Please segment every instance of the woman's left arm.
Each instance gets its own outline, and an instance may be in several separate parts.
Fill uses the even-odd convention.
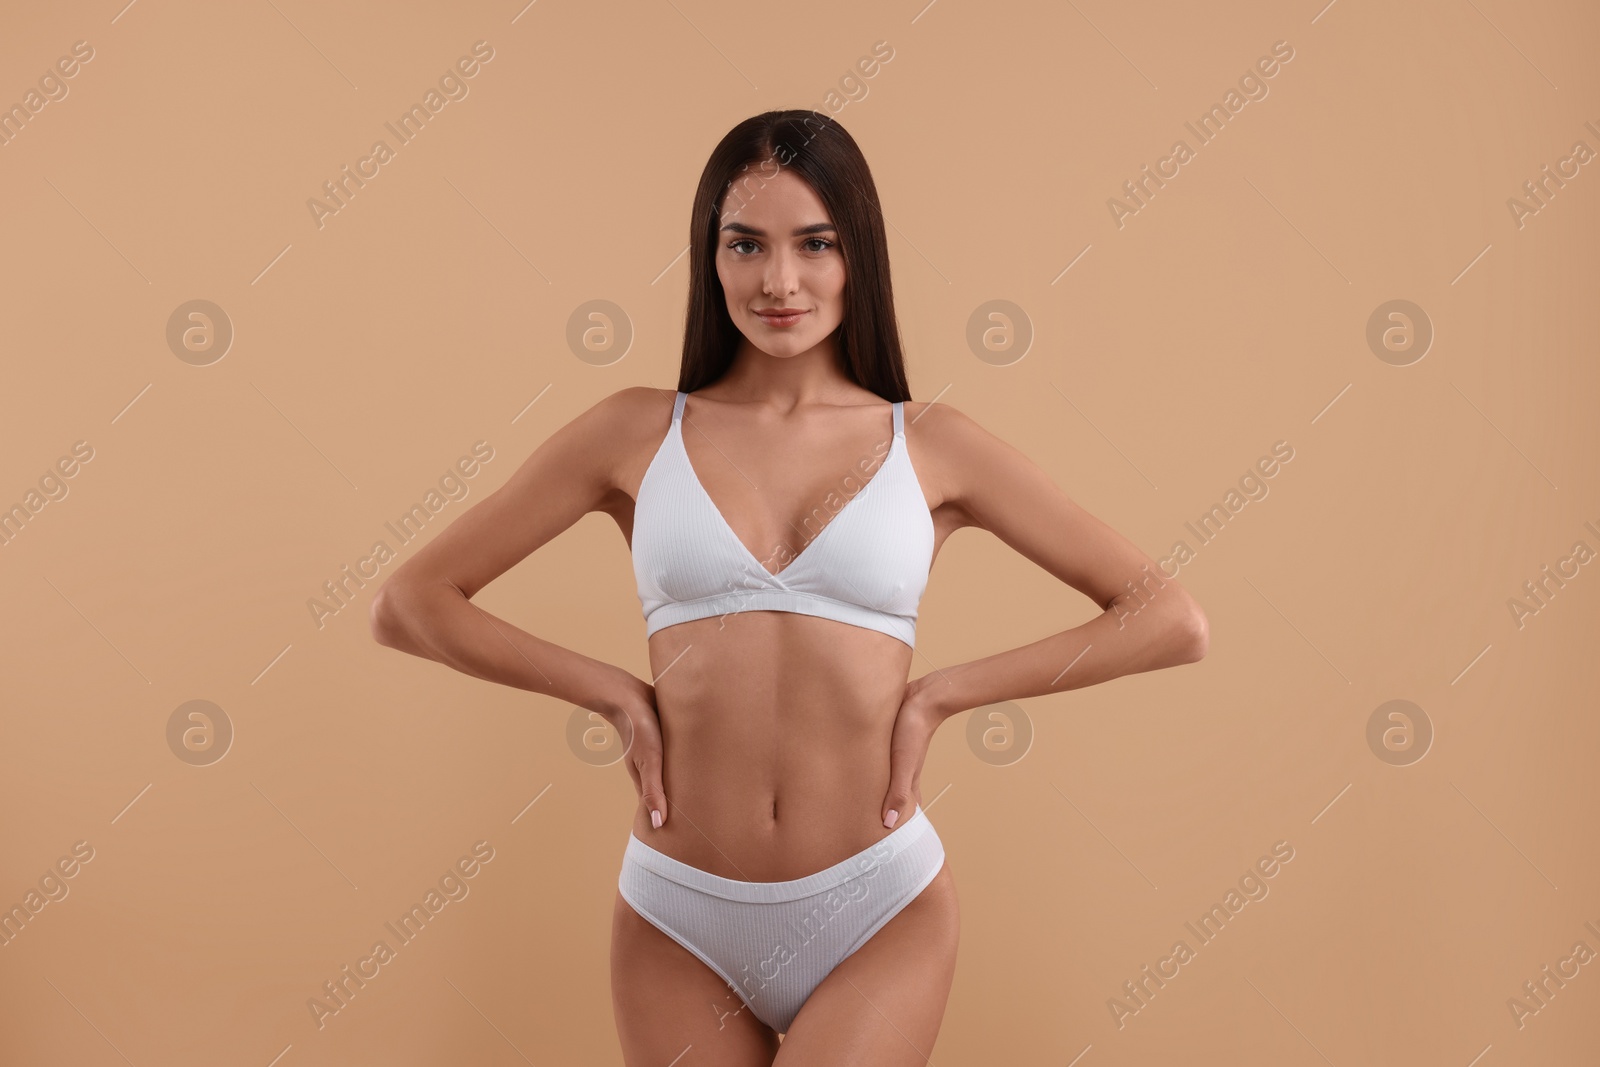
[[[987,431],[955,408],[931,403],[913,417],[920,431],[915,450],[930,460],[921,466],[933,477],[935,494],[957,515],[956,527],[972,526],[989,531],[1026,558],[1094,601],[1103,611],[1089,621],[1026,645],[955,666],[939,667],[908,684],[891,743],[891,780],[882,813],[900,812],[913,800],[930,736],[944,720],[961,711],[1001,702],[1081,688],[1125,675],[1198,661],[1208,650],[1208,619],[1190,594],[1153,559],[1113,529],[1077,505],[1026,455]]]

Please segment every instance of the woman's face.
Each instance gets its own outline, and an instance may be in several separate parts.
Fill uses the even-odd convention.
[[[803,354],[830,338],[843,319],[845,270],[837,233],[819,197],[805,181],[787,169],[780,169],[775,178],[744,181],[724,196],[715,262],[732,321],[755,348],[776,358]],[[762,313],[782,310],[797,312],[788,317]]]

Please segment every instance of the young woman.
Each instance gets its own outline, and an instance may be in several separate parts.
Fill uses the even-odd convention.
[[[1075,688],[1202,658],[1207,646],[1207,620],[1190,596],[1139,549],[1071,502],[1035,464],[949,405],[909,403],[877,191],[857,144],[835,121],[811,111],[776,111],[741,122],[715,148],[698,184],[691,222],[689,307],[677,393],[625,387],[550,435],[503,487],[464,514],[386,581],[371,605],[375,639],[476,676],[554,697],[601,714],[623,737],[640,802],[622,858],[611,940],[613,1008],[627,1064],[761,1065],[923,1064],[931,1054],[954,976],[959,924],[957,897],[942,843],[922,808],[920,773],[933,731],[960,710]],[[611,514],[630,543],[653,683],[520,630],[469,602],[487,583],[593,510]],[[983,528],[1104,609],[1088,623],[970,663],[936,663],[909,682],[918,609],[933,557],[952,531]]]

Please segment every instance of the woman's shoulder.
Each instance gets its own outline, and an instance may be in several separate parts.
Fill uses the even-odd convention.
[[[938,401],[908,401],[903,404],[904,423],[908,438],[914,433],[918,440],[925,442],[929,447],[956,448],[972,444],[975,436],[983,435],[987,432],[973,419],[964,412],[949,403]]]
[[[616,439],[641,434],[648,435],[651,430],[664,427],[670,420],[676,393],[675,389],[639,385],[622,387],[597,400],[580,418],[588,420],[597,432]]]
[[[640,385],[623,387],[603,397],[590,410],[598,447],[604,447],[623,459],[624,465],[638,452],[652,453],[670,428],[676,393],[675,389]]]
[[[612,489],[636,482],[636,471],[660,443],[670,425],[675,390],[643,386],[630,386],[616,390],[593,401],[554,430],[536,449],[535,455],[550,450],[564,457],[560,462],[570,468],[575,461],[588,467]]]
[[[906,438],[923,483],[940,501],[963,500],[975,486],[998,479],[1029,463],[1025,455],[1007,441],[955,406],[941,401],[920,402],[906,401],[903,409]]]

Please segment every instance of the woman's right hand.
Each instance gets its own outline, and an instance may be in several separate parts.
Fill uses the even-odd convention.
[[[642,803],[651,814],[652,825],[658,828],[665,823],[668,811],[662,780],[663,742],[653,686],[629,675],[629,683],[614,699],[610,708],[600,713],[621,736],[626,764]]]

